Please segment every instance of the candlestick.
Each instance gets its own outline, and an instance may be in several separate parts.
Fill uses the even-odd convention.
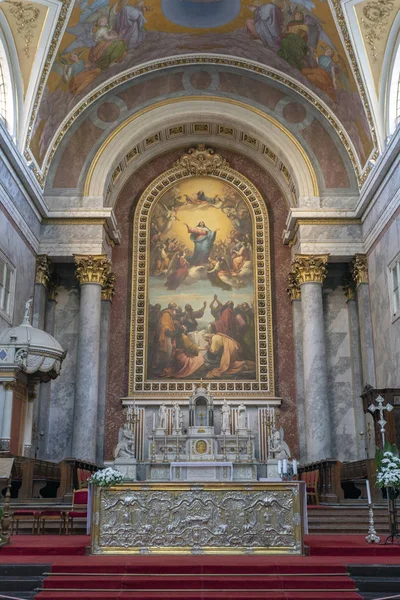
[[[368,505],[370,505],[372,504],[370,488],[369,481],[367,478],[366,483],[366,489],[367,493]]]
[[[283,459],[283,474],[286,475],[288,471],[287,470],[287,459]]]
[[[278,459],[278,474],[281,475],[282,475],[282,460],[280,459]]]
[[[297,475],[297,460],[295,459],[293,459],[292,466],[293,471],[293,475]]]

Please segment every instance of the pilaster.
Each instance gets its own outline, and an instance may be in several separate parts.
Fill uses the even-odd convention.
[[[375,388],[376,383],[375,368],[375,362],[373,344],[372,324],[368,276],[368,265],[367,256],[363,254],[356,254],[352,264],[352,273],[353,279],[356,285],[359,322],[362,368],[362,377],[363,375],[362,387],[368,384]]]

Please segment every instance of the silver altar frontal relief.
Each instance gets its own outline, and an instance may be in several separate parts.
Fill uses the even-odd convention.
[[[303,495],[300,490],[302,482],[253,483],[249,484],[239,482],[192,484],[185,483],[141,484],[137,482],[118,485],[110,488],[95,488],[93,497],[91,550],[93,554],[298,554],[303,554]]]

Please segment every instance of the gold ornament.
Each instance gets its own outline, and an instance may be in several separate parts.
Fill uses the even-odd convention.
[[[102,300],[105,300],[112,301],[113,297],[115,293],[115,282],[116,278],[114,274],[110,272],[107,276],[102,288]]]
[[[196,451],[198,454],[202,454],[206,453],[207,449],[207,445],[205,441],[203,440],[198,440],[196,444]]]
[[[351,300],[355,300],[356,294],[355,285],[353,280],[350,274],[346,274],[343,278],[342,283],[342,285],[347,301]]]
[[[308,282],[323,283],[327,273],[328,254],[322,255],[309,255],[297,254],[292,265],[294,274],[298,285],[301,285]]]
[[[364,254],[356,254],[353,263],[352,272],[353,278],[357,286],[363,283],[368,283],[368,267],[367,256]]]
[[[77,266],[76,271],[76,276],[81,286],[82,284],[93,283],[102,285],[103,287],[110,272],[111,264],[106,255],[74,255],[75,262]]]
[[[291,301],[298,300],[302,299],[301,298],[301,290],[300,286],[297,281],[295,272],[290,272],[288,276],[289,283],[287,288],[286,290],[288,294]]]
[[[6,0],[8,4],[11,4],[10,12],[15,18],[17,25],[17,31],[22,37],[25,43],[24,52],[27,58],[30,58],[30,45],[33,38],[33,30],[38,26],[34,23],[38,18],[40,13],[39,9],[32,4],[24,2],[15,2],[10,0]]]
[[[35,284],[41,284],[45,287],[47,287],[49,281],[50,275],[51,264],[49,259],[47,255],[38,255],[36,258],[36,265]]]
[[[227,161],[217,154],[214,154],[214,150],[210,148],[206,148],[204,144],[199,144],[196,148],[192,148],[177,161],[174,166],[188,171],[192,175],[200,176],[205,175],[210,175],[216,173],[221,168],[225,168],[229,167]]]

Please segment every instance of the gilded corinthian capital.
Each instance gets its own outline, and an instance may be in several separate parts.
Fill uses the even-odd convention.
[[[102,288],[102,300],[107,300],[112,301],[113,297],[115,293],[115,281],[116,279],[114,274],[110,272],[107,276]]]
[[[47,255],[38,255],[36,258],[36,264],[35,283],[41,284],[46,288],[49,281],[51,270],[51,264],[49,259]]]
[[[323,283],[327,273],[327,264],[329,255],[307,255],[297,254],[292,264],[292,270],[295,276],[298,285],[311,282],[318,283]]]
[[[295,272],[290,272],[288,276],[288,286],[286,290],[288,294],[291,301],[298,300],[302,299],[301,298],[301,290],[300,286],[297,281]]]
[[[356,254],[352,266],[352,272],[353,278],[357,286],[362,283],[368,283],[368,269],[367,256],[364,254]]]
[[[106,255],[74,255],[75,262],[77,267],[76,270],[76,277],[81,285],[91,283],[97,284],[104,286],[106,280],[111,268],[111,264]]]

